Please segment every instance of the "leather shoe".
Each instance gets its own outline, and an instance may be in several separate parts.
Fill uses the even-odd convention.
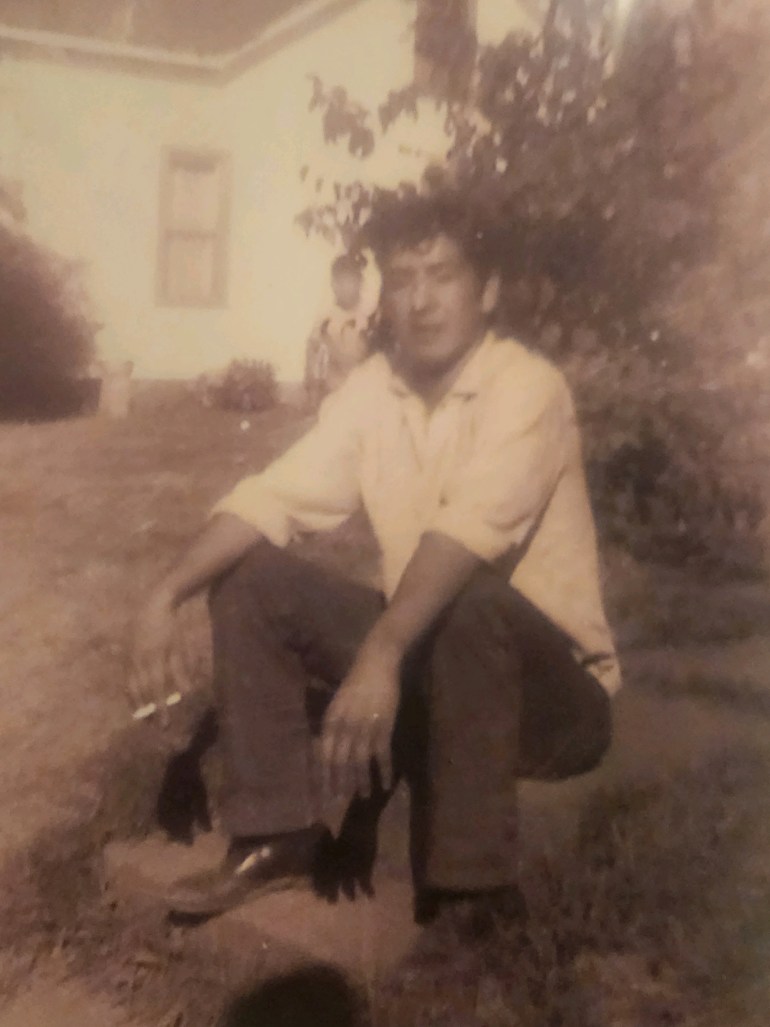
[[[171,913],[188,917],[205,918],[221,914],[261,895],[309,883],[314,872],[316,855],[324,830],[320,825],[280,835],[269,836],[259,841],[233,840],[221,866],[182,878],[171,887],[167,897],[167,905]]]

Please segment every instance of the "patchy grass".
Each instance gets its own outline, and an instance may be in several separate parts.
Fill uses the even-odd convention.
[[[127,624],[139,597],[198,524],[210,504],[239,477],[260,467],[302,430],[302,423],[286,408],[249,418],[198,407],[177,388],[157,388],[140,394],[137,411],[123,424],[92,419],[55,424],[0,427],[0,453],[9,483],[0,497],[0,531],[6,544],[0,598],[5,694],[0,729],[0,778],[5,782],[0,877],[4,885],[0,923],[0,991],[8,991],[44,950],[62,953],[73,972],[98,971],[98,983],[119,996],[145,994],[151,1022],[162,1022],[159,1010],[170,993],[191,995],[183,1013],[185,1027],[210,1023],[227,971],[180,960],[173,938],[144,921],[124,920],[100,904],[97,854],[107,836],[145,831],[153,818],[154,795],[167,753],[183,738],[194,709],[179,709],[171,734],[131,722],[122,692]],[[525,933],[501,921],[492,943],[465,949],[449,937],[441,960],[407,965],[375,1009],[377,1025],[397,1025],[633,1027],[670,1023],[709,1027],[730,1023],[748,1026],[765,995],[752,966],[751,951],[766,952],[766,893],[759,827],[767,820],[765,763],[735,753],[667,784],[628,787],[597,798],[585,813],[575,849],[523,868],[532,914]],[[627,647],[744,637],[770,628],[767,590],[755,584],[717,585],[660,567],[642,567],[615,551],[606,561],[610,615]],[[305,543],[304,550],[351,573],[368,576],[372,569],[372,543],[361,520],[324,542]],[[194,606],[181,625],[193,656],[192,677],[205,677],[203,610]],[[740,690],[715,697],[733,704]]]
[[[499,920],[491,937],[475,945],[463,944],[450,925],[428,953],[404,966],[382,999],[376,1020],[378,1027],[460,1027],[637,1027],[641,1025],[757,1024],[766,1022],[767,983],[765,974],[770,944],[770,868],[767,863],[770,772],[765,755],[731,752],[664,783],[625,787],[596,795],[583,812],[577,838],[558,858],[536,860],[522,868],[522,883],[530,911],[526,924]]]
[[[770,949],[770,765],[765,751],[728,750],[666,780],[627,784],[595,793],[583,810],[575,839],[556,854],[531,856],[520,869],[529,912],[526,923],[498,918],[491,935],[480,940],[461,936],[450,921],[402,965],[387,985],[370,995],[372,1007],[349,1027],[725,1027],[764,1027],[770,990],[766,970]],[[219,952],[199,952],[183,933],[142,908],[111,908],[100,902],[98,876],[83,837],[80,850],[52,832],[49,864],[37,868],[53,934],[53,948],[61,967],[82,977],[144,1022],[177,1027],[220,1027],[227,996],[241,992],[245,982]],[[237,1021],[266,1027],[343,1024],[323,1017],[324,992],[310,987],[306,1004],[295,994],[292,1020],[280,1020],[276,1009],[263,1019]]]
[[[702,644],[747,638],[759,633],[770,634],[770,591],[765,580],[724,580],[712,571],[709,575],[658,564],[640,564],[627,553],[616,548],[608,548],[604,554],[606,602],[618,643],[622,648],[696,644]]]
[[[242,474],[259,468],[300,430],[294,415],[280,408],[252,420],[248,430],[241,429],[241,416],[200,410],[178,391],[143,398],[138,412],[125,423],[88,419],[53,424],[1,426],[0,452],[7,483],[0,498],[0,532],[4,540],[4,571],[0,585],[0,647],[3,653],[3,711],[0,720],[0,778],[4,781],[0,849],[0,874],[3,883],[0,922],[4,942],[38,934],[42,927],[52,936],[69,906],[67,866],[78,862],[72,854],[97,851],[107,833],[147,828],[164,756],[178,740],[192,711],[179,710],[177,732],[164,735],[153,726],[132,724],[122,686],[125,673],[125,643],[131,614],[142,592],[196,528],[209,505]],[[49,875],[58,888],[62,909],[42,905],[34,884]],[[197,609],[183,618],[182,629],[195,628]]]
[[[680,696],[707,701],[718,706],[729,708],[733,713],[738,711],[764,718],[770,718],[770,690],[767,683],[762,684],[758,682],[696,671],[662,678],[646,677],[638,683],[638,687],[666,698]]]

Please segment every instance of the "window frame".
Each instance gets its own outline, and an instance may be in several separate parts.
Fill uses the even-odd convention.
[[[176,145],[162,147],[160,173],[157,258],[156,263],[156,301],[158,306],[176,309],[216,309],[227,306],[229,293],[229,259],[232,199],[232,157],[228,151],[212,148]],[[214,166],[219,172],[218,216],[216,228],[212,231],[198,231],[181,229],[173,225],[171,217],[174,173],[176,166],[195,163]],[[213,265],[213,285],[210,298],[181,300],[170,298],[168,290],[169,266],[168,243],[172,237],[185,235],[214,240]]]

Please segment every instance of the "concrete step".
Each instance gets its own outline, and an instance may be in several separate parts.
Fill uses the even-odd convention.
[[[310,888],[291,889],[258,897],[236,909],[188,931],[195,934],[194,946],[226,951],[240,967],[235,976],[248,980],[284,975],[308,966],[330,966],[357,985],[369,988],[405,956],[420,934],[413,921],[412,894],[410,880],[379,873],[374,882],[375,896],[357,895],[354,901],[341,896],[334,904],[316,896]],[[191,847],[169,842],[159,835],[137,842],[112,842],[105,848],[104,859],[105,880],[111,893],[126,901],[162,906],[162,896],[176,877],[216,865],[224,853],[225,839],[212,833],[199,837]]]

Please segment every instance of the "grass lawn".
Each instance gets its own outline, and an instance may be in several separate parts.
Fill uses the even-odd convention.
[[[170,741],[153,728],[132,724],[123,694],[126,634],[132,610],[149,584],[199,524],[209,505],[242,475],[258,469],[303,429],[295,414],[283,408],[248,417],[199,408],[178,389],[158,387],[142,391],[126,423],[87,419],[56,424],[0,426],[0,457],[6,478],[0,501],[4,572],[0,585],[4,699],[0,728],[0,778],[4,783],[0,862],[4,893],[0,939],[11,954],[0,969],[0,988],[44,946],[55,943],[92,899],[84,865],[106,835],[144,829],[152,808],[150,788]],[[765,1024],[767,988],[752,959],[765,942],[769,887],[762,857],[770,818],[766,753],[731,750],[670,780],[627,786],[596,796],[584,811],[575,845],[522,868],[532,909],[527,930],[502,922],[493,943],[464,948],[448,936],[445,950],[422,955],[378,999],[378,1023],[397,1025],[639,1027],[656,1024]],[[607,599],[611,618],[624,649],[720,641],[770,632],[770,600],[764,583],[715,583],[669,568],[642,567],[615,551],[607,554]],[[363,528],[356,524],[323,543],[306,543],[308,551],[353,573],[370,574],[373,556]],[[198,639],[201,609],[194,608],[182,628]],[[709,697],[731,718],[730,689]]]

